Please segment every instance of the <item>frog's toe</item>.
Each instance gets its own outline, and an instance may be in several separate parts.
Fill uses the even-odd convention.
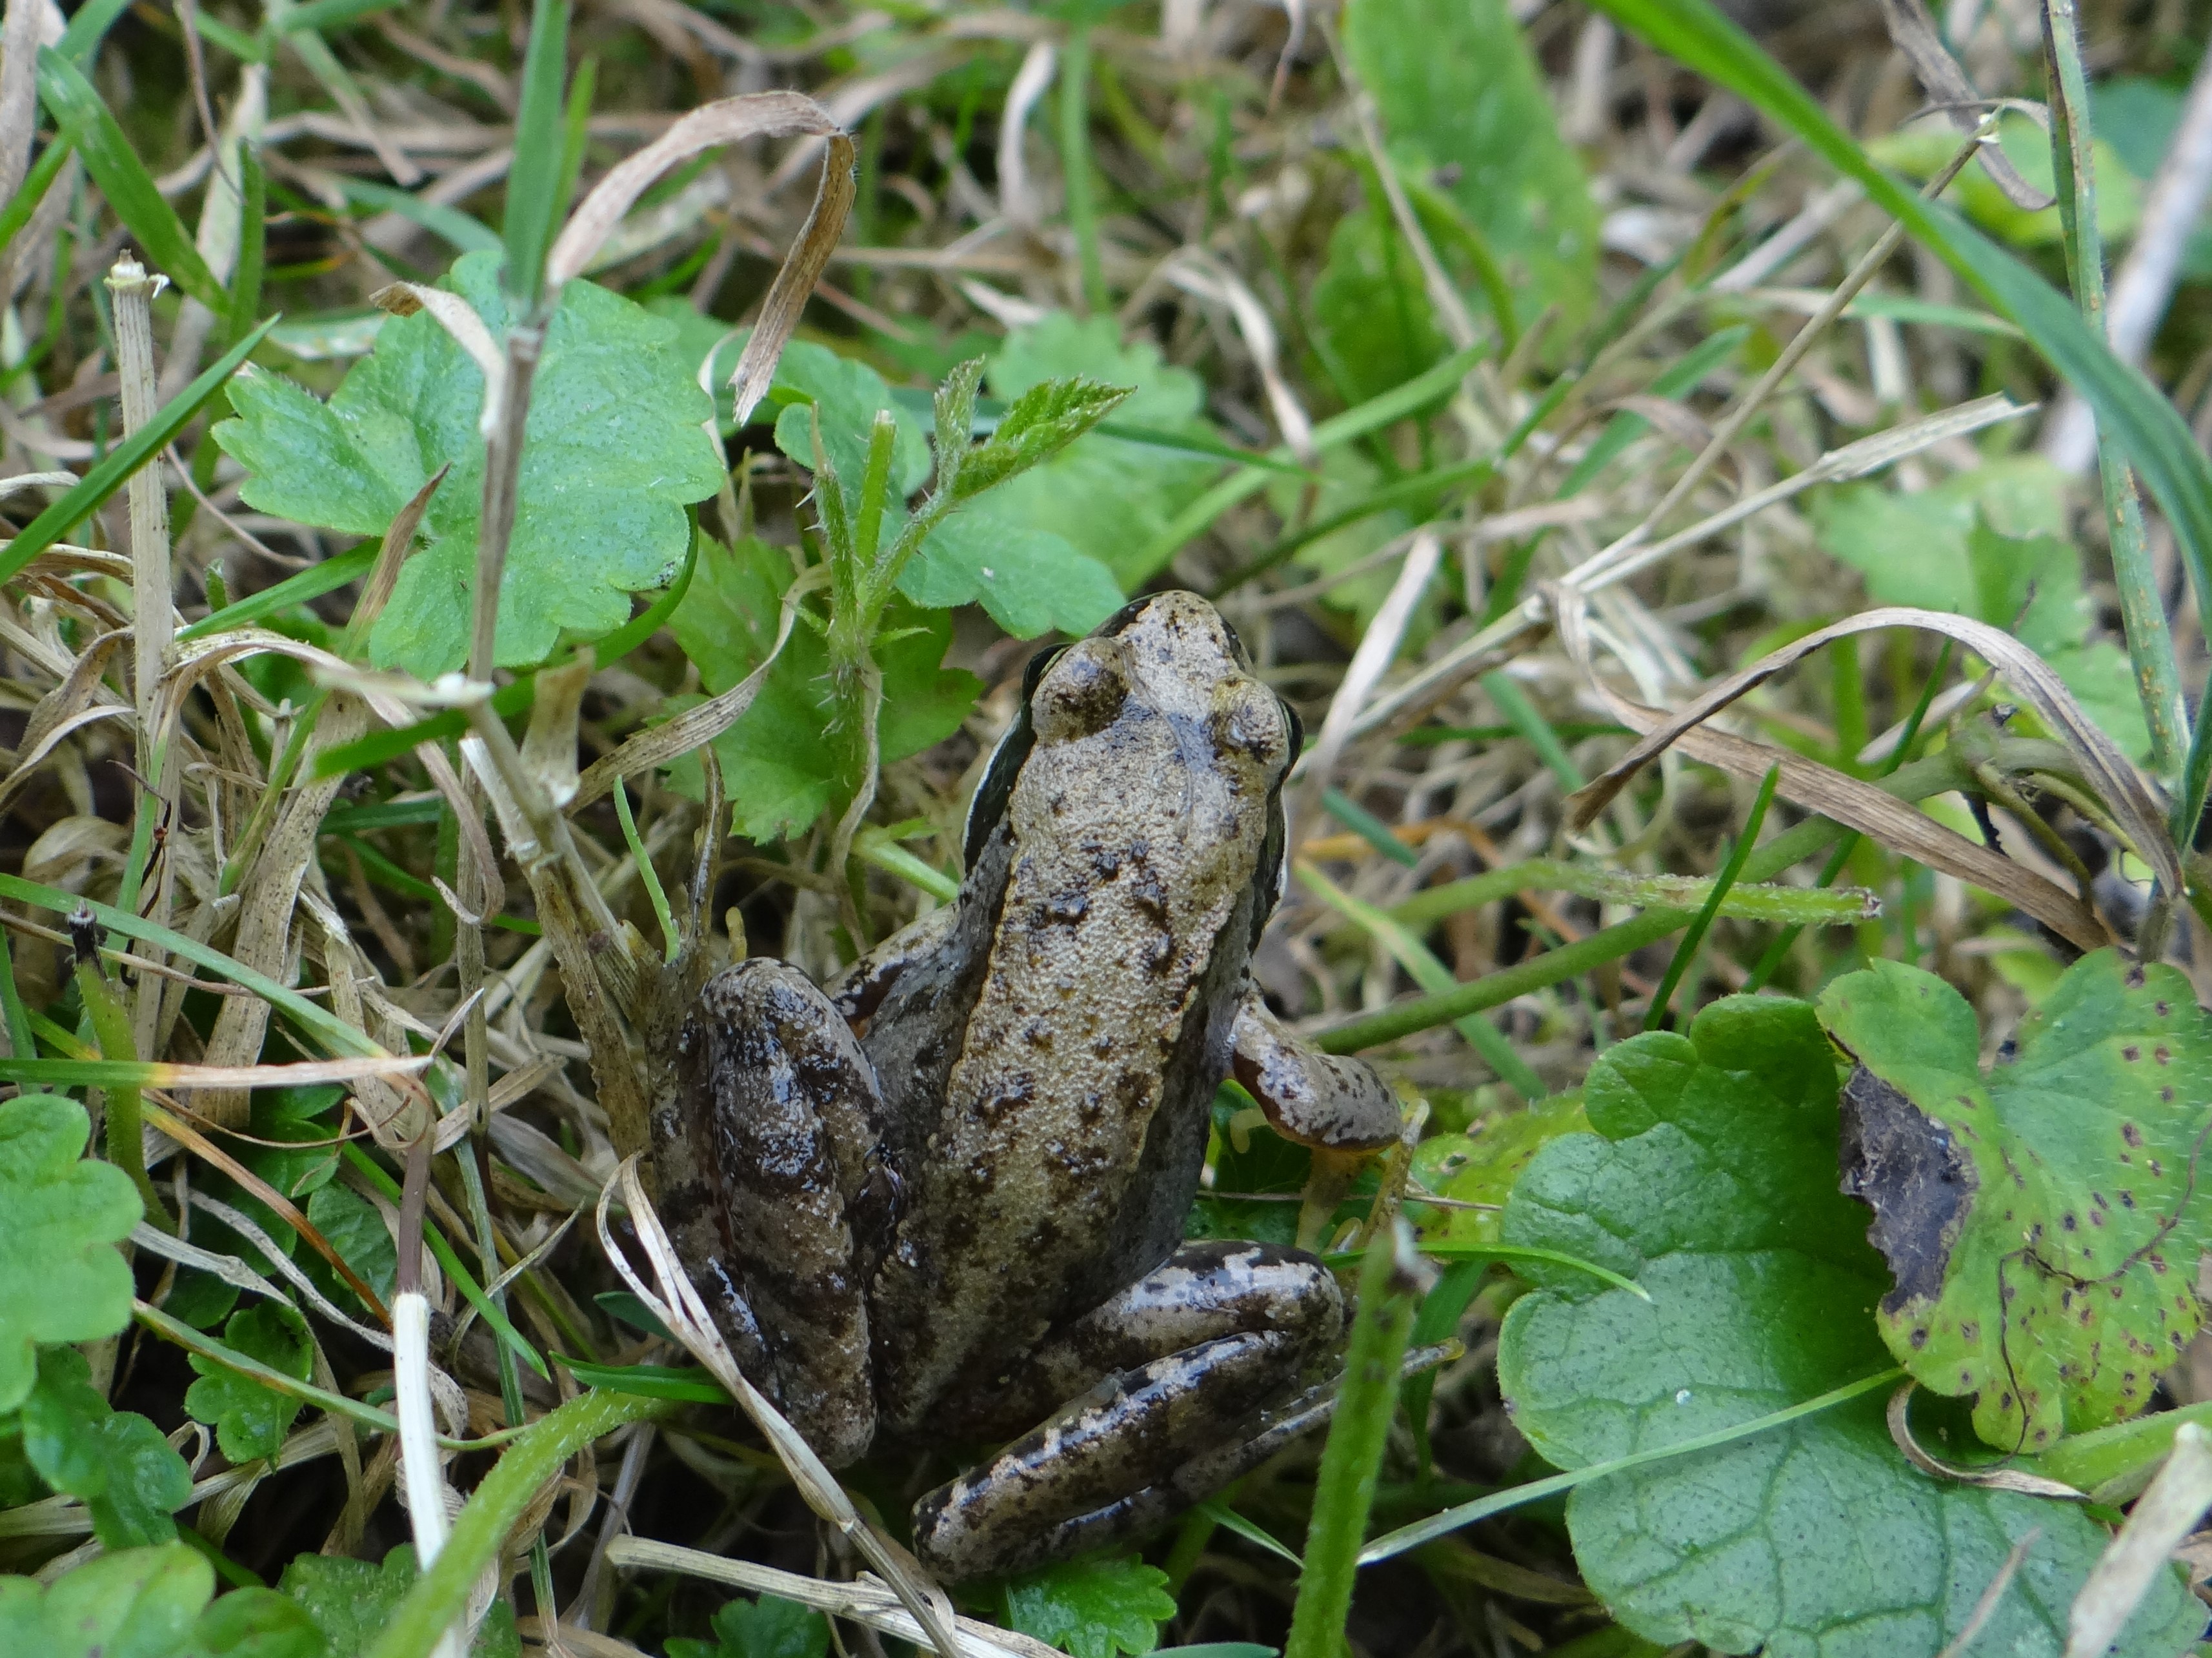
[[[1267,1006],[1256,987],[1249,985],[1232,1030],[1232,1073],[1237,1082],[1260,1103],[1273,1126],[1288,1139],[1325,1151],[1351,1152],[1378,1150],[1395,1141],[1402,1130],[1399,1105],[1383,1079],[1363,1060],[1321,1053],[1287,1029]]]

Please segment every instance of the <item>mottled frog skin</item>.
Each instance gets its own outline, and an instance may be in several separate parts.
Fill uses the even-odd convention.
[[[653,1116],[665,1218],[741,1365],[833,1466],[881,1446],[1004,1444],[998,1455],[915,1504],[915,1547],[926,1565],[951,1580],[1011,1570],[1133,1536],[1216,1491],[1327,1413],[1322,1370],[1340,1340],[1345,1309],[1335,1279],[1310,1254],[1255,1242],[1182,1243],[1218,1083],[1233,1072],[1285,1132],[1316,1146],[1370,1148],[1396,1137],[1395,1102],[1368,1066],[1307,1051],[1264,1007],[1246,969],[1283,879],[1282,786],[1300,742],[1296,716],[1254,675],[1233,633],[1203,598],[1172,592],[1135,602],[1089,637],[1033,661],[1020,715],[991,763],[969,817],[961,892],[823,992],[785,963],[753,959],[708,982],[682,1032],[675,1089]]]

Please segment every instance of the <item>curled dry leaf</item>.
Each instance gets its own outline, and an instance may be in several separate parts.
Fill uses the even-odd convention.
[[[1887,1409],[1887,1420],[1893,1442],[1911,1463],[1931,1477],[1989,1489],[2068,1500],[2087,1500],[2086,1493],[2057,1480],[2008,1467],[1971,1467],[1946,1463],[1922,1448],[1913,1433],[1910,1419],[1910,1402],[1919,1384],[1909,1379],[1892,1393]]]
[[[548,257],[546,282],[555,291],[582,271],[640,195],[672,167],[702,150],[754,137],[827,137],[828,142],[812,209],[762,305],[760,314],[732,379],[738,425],[743,426],[767,390],[773,369],[840,235],[854,201],[855,150],[832,112],[799,93],[784,91],[740,95],[708,103],[683,117],[659,137],[611,170],[571,216]]]
[[[1571,799],[1568,823],[1577,829],[1588,825],[1644,763],[1668,747],[1734,775],[1755,779],[1779,768],[1778,792],[1785,799],[1866,835],[1893,851],[1995,893],[2087,952],[2112,943],[2103,923],[2085,900],[2003,855],[1959,835],[1875,786],[1792,752],[1711,728],[1701,723],[1776,670],[1771,657],[1715,689],[1682,714],[1668,716],[1621,695],[1597,676],[1583,595],[1572,588],[1553,583],[1547,588],[1564,647],[1578,670],[1621,722],[1647,734],[1619,763]],[[1852,619],[1855,623],[1897,626],[1901,618],[1981,628],[1963,617],[1893,608]],[[2021,654],[2022,647],[1992,629],[1985,630]],[[1853,629],[1847,623],[1825,634]]]

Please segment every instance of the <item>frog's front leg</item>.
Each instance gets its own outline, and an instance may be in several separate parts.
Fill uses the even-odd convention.
[[[1362,1060],[1323,1054],[1283,1024],[1267,1006],[1256,987],[1248,981],[1237,1008],[1231,1035],[1231,1076],[1261,1105],[1273,1127],[1288,1138],[1322,1151],[1358,1154],[1387,1146],[1398,1138],[1402,1125],[1398,1103],[1380,1076]]]
[[[947,1406],[952,1431],[990,1432],[990,1422],[1033,1421],[1060,1401],[1072,1400],[983,1467],[923,1497],[915,1509],[915,1548],[925,1564],[951,1581],[1005,1572],[1138,1535],[1215,1491],[1276,1451],[1287,1437],[1263,1406],[1296,1392],[1292,1385],[1338,1344],[1344,1326],[1344,1303],[1333,1276],[1314,1257],[1267,1244],[1230,1240],[1188,1245],[1150,1274],[1048,1338],[1005,1376]]]
[[[652,1126],[663,1187],[660,1210],[679,1253],[745,1375],[769,1395],[825,1461],[837,1466],[866,1452],[874,1435],[876,1416],[865,1293],[893,1216],[898,1182],[879,1157],[880,1101],[875,1076],[848,1025],[821,990],[790,964],[762,957],[721,972],[702,989],[679,1039],[675,1096],[655,1113]]]

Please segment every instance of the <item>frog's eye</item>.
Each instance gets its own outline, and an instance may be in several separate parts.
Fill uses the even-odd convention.
[[[1093,637],[1114,637],[1123,632],[1132,624],[1152,600],[1148,595],[1132,599],[1094,629]]]
[[[1026,665],[1022,689],[1021,701],[1025,707],[1032,701],[1037,688],[1045,673],[1055,660],[1070,648],[1069,643],[1063,642],[1035,653]]]
[[[1238,666],[1249,671],[1251,666],[1251,659],[1237,630],[1225,616],[1218,616],[1218,623],[1224,636],[1230,654]]]

